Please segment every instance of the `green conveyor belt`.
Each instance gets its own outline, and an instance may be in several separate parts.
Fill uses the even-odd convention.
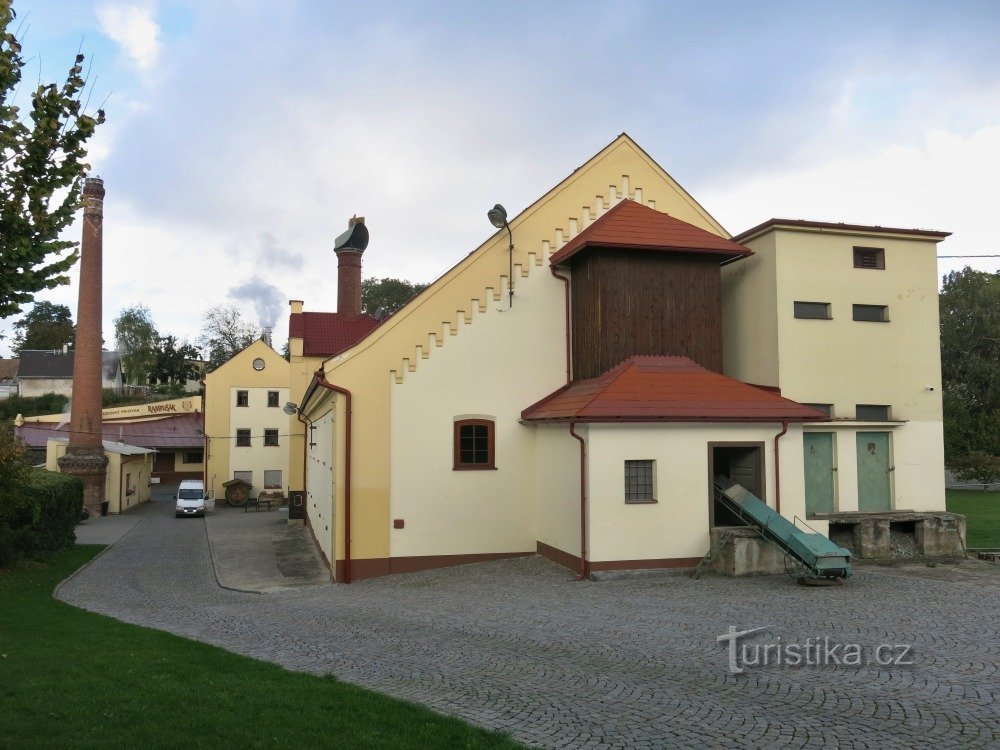
[[[716,499],[749,525],[757,529],[765,539],[803,564],[814,578],[845,578],[851,575],[851,552],[836,545],[822,534],[803,531],[740,485],[722,476],[715,476],[714,481]]]

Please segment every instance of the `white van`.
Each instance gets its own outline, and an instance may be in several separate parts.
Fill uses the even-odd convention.
[[[182,480],[175,498],[176,504],[176,517],[189,516],[205,516],[206,497],[203,482],[199,480]]]

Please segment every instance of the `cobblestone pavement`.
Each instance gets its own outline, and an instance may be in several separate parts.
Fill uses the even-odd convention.
[[[299,589],[264,595],[223,590],[214,581],[204,524],[174,517],[162,503],[150,503],[135,530],[58,590],[61,600],[129,622],[162,629],[297,670],[333,675],[506,733],[527,744],[554,748],[765,747],[825,748],[1000,747],[1000,619],[1000,576],[988,584],[888,574],[867,567],[843,587],[807,589],[781,576],[738,580],[676,576],[596,583],[573,581],[566,571],[538,558],[526,558],[335,586]],[[715,641],[729,627],[766,629],[746,638],[748,643],[803,642],[809,637],[828,636],[833,644],[914,644],[913,666],[763,666],[734,675],[728,671],[726,644]]]

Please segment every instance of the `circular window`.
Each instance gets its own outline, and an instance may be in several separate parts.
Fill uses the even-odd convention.
[[[260,371],[265,368],[265,361],[261,358],[257,358],[253,361],[252,365],[255,370]]]

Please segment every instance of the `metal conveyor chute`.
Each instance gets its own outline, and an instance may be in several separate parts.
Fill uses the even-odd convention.
[[[714,492],[716,500],[746,523],[758,530],[763,538],[802,564],[808,571],[808,576],[815,579],[848,578],[851,574],[851,552],[836,545],[822,534],[803,531],[740,485],[722,476],[715,476],[714,481]]]

